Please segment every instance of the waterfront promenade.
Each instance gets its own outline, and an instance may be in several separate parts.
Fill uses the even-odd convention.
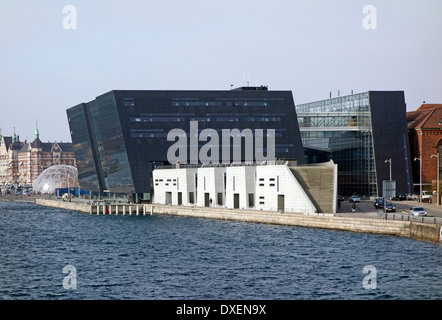
[[[49,199],[39,196],[0,196],[0,201],[10,201],[32,203],[39,205],[93,214],[128,215],[169,215],[237,221],[285,225],[292,226],[329,229],[356,232],[391,235],[411,238],[440,244],[441,224],[442,219],[433,219],[442,216],[442,208],[432,204],[421,204],[427,209],[432,211],[431,217],[425,219],[408,217],[407,208],[419,203],[411,202],[396,203],[398,209],[396,213],[390,213],[386,217],[374,209],[372,201],[364,201],[357,204],[356,213],[351,213],[351,205],[344,201],[336,214],[318,214],[308,215],[297,213],[281,212],[270,212],[254,210],[234,210],[222,208],[215,208],[142,204],[112,203],[114,204],[94,202],[89,200],[75,199],[71,202],[64,202],[60,199]]]
[[[274,224],[290,226],[317,228],[364,233],[379,234],[406,237],[436,243],[440,243],[441,224],[429,223],[423,223],[410,218],[397,220],[385,219],[377,213],[369,213],[370,217],[342,216],[331,214],[304,214],[296,213],[253,210],[236,210],[221,208],[178,206],[150,204],[126,204],[120,203],[111,205],[107,204],[89,204],[79,201],[67,202],[42,199],[36,199],[37,205],[53,207],[70,210],[80,211],[91,214],[130,215],[172,215],[186,217],[202,218],[235,221]]]
[[[41,198],[43,197],[41,196],[34,196],[36,195],[25,196],[19,195],[21,196],[13,195],[4,195],[0,194],[0,201],[7,202],[12,202],[31,203],[36,203],[36,199]]]

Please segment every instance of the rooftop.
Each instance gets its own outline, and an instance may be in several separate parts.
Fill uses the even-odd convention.
[[[298,167],[297,159],[278,159],[277,160],[254,162],[235,162],[228,164],[215,164],[211,163],[207,164],[181,164],[157,166],[156,165],[155,169],[179,169],[196,168],[194,169],[203,168],[229,167],[237,167],[256,166],[279,165],[286,165],[290,167]],[[334,165],[334,163],[331,159],[329,162],[309,164],[303,164],[299,167],[314,167]]]
[[[424,128],[442,128],[442,104],[423,104],[415,111],[407,112],[406,115],[409,129]]]
[[[217,163],[201,164],[182,164],[178,163],[174,165],[156,166],[155,169],[173,169],[196,168],[203,168],[226,167],[231,167],[252,166],[275,165],[282,165],[286,164],[291,163],[292,165],[296,163],[296,159],[279,159],[277,160],[268,161],[254,162],[234,162],[227,164],[220,163],[216,164]]]

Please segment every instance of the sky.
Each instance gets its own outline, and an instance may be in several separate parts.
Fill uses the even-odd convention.
[[[315,101],[337,96],[374,90],[404,91],[408,111],[416,110],[422,103],[442,103],[442,1],[438,0],[266,0],[168,0],[162,1],[108,0],[104,1],[48,0],[0,0],[0,128],[3,135],[11,136],[14,129],[22,141],[32,141],[37,122],[41,141],[71,141],[66,113],[66,109],[113,90],[229,90],[230,87],[267,85],[270,90],[291,90],[296,104]],[[372,9],[364,12],[366,6]]]

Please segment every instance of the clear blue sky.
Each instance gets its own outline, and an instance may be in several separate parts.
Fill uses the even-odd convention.
[[[371,90],[404,90],[408,111],[416,110],[424,99],[428,103],[442,103],[442,0],[388,0],[376,1],[344,0],[278,0],[274,1],[248,0],[172,0],[160,1],[108,0],[104,1],[0,0],[0,127],[4,135],[11,135],[14,125],[21,139],[33,140],[36,119],[42,141],[71,141],[65,109],[115,89],[199,89],[228,90],[231,85],[268,85],[270,90],[292,90],[296,104],[328,98],[330,90],[335,97],[338,91],[343,95]],[[377,29],[365,30],[362,23],[365,16],[361,10],[367,5],[374,5],[377,11]],[[77,30],[63,29],[64,5],[74,5],[77,11]]]

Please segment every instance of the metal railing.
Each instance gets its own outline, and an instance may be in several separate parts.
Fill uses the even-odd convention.
[[[253,161],[233,162],[225,164],[226,163],[212,163],[204,164],[200,163],[196,164],[185,164],[163,165],[156,165],[154,169],[175,169],[179,168],[183,169],[183,168],[187,169],[194,168],[204,168],[227,167],[235,167],[254,166],[277,165],[282,165],[290,163],[291,159],[274,159],[276,160],[257,161]]]
[[[406,214],[396,213],[392,212],[394,213],[384,213],[383,218],[383,219],[390,220],[410,221],[433,224],[442,224],[442,218],[435,217],[421,216],[413,216]]]

